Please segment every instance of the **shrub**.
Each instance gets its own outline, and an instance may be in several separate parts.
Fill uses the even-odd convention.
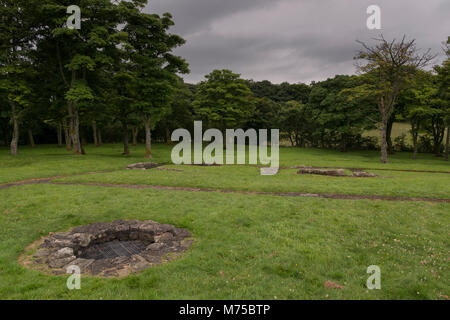
[[[402,135],[395,138],[394,140],[394,144],[393,146],[395,151],[411,151],[413,150],[413,146],[406,142],[406,138],[407,138],[406,134],[402,134]]]

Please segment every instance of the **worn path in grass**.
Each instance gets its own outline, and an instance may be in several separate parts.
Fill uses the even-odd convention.
[[[39,184],[68,185],[88,186],[107,187],[134,189],[152,189],[176,191],[205,192],[231,193],[276,196],[299,197],[335,199],[356,200],[373,200],[396,201],[422,201],[433,202],[450,203],[450,199],[431,198],[419,197],[405,197],[385,196],[363,195],[341,194],[299,193],[301,192],[272,192],[252,191],[234,190],[218,189],[198,188],[151,185],[114,184],[102,183],[63,182],[54,182],[53,180],[67,177],[85,175],[91,175],[108,172],[112,172],[114,170],[109,170],[107,171],[93,172],[82,174],[71,175],[27,180],[6,184],[0,185],[0,189],[4,189],[17,186]]]
[[[173,190],[270,195],[278,196],[381,200],[400,201],[417,201],[450,202],[450,172],[448,163],[424,154],[419,162],[408,159],[409,155],[401,153],[391,157],[391,161],[388,167],[378,164],[378,154],[373,152],[357,152],[345,154],[327,150],[280,148],[281,169],[278,175],[270,177],[261,177],[257,168],[251,165],[212,167],[178,166],[168,164],[170,157],[170,146],[155,145],[155,156],[152,162],[165,163],[171,167],[164,170],[128,171],[123,168],[132,163],[148,161],[136,155],[140,147],[133,149],[134,155],[130,157],[121,157],[119,145],[109,145],[101,148],[91,148],[85,157],[74,157],[61,150],[47,146],[32,149],[22,148],[23,154],[16,158],[0,154],[0,189],[24,185],[59,183],[84,185],[111,186],[129,188],[147,188]],[[295,169],[307,166],[322,168],[344,168],[351,176],[352,172],[362,170],[378,174],[378,178],[333,177],[298,175]]]

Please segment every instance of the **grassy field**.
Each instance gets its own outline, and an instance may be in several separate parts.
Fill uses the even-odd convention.
[[[42,185],[17,186],[0,190],[0,299],[443,299],[450,294],[450,274],[448,267],[450,256],[449,226],[450,222],[450,203],[400,201],[344,200],[259,195],[141,189],[111,188],[83,185]],[[284,148],[280,150],[281,166],[298,166],[305,165],[380,169],[384,170],[366,170],[382,176],[377,178],[344,178],[297,175],[295,170],[281,170],[277,176],[260,177],[258,168],[251,166],[200,167],[166,165],[184,171],[132,171],[124,169],[127,164],[143,161],[143,146],[133,147],[131,157],[121,157],[121,145],[106,145],[100,148],[87,147],[87,156],[75,157],[53,146],[40,146],[34,149],[22,148],[18,158],[10,157],[6,149],[0,149],[0,184],[30,179],[81,174],[55,180],[73,183],[100,183],[152,185],[251,191],[324,193],[363,195],[382,195],[450,199],[450,173],[401,172],[392,170],[450,171],[449,163],[429,155],[420,155],[419,160],[413,161],[409,153],[396,153],[387,165],[380,164],[378,152],[358,152],[342,153],[328,150]],[[149,219],[190,229],[196,242],[181,259],[122,279],[82,278],[82,290],[67,290],[65,276],[52,276],[22,267],[17,261],[28,245],[50,232],[70,230],[74,226],[118,219]],[[379,265],[382,273],[382,290],[368,290],[365,285],[368,277],[366,270],[369,265]],[[169,162],[171,147],[156,144],[153,162]],[[332,281],[345,287],[341,289],[325,288],[325,281]],[[88,171],[107,172],[87,175]]]
[[[393,141],[398,137],[405,135],[405,141],[412,149],[413,142],[412,137],[410,132],[411,128],[411,127],[410,123],[400,122],[395,122],[393,125],[392,130],[391,137]],[[364,136],[371,137],[375,137],[379,138],[380,135],[379,130],[375,129],[373,130],[365,131]],[[447,133],[446,133],[443,140],[445,143],[446,139]]]
[[[391,136],[393,141],[396,137],[398,137],[404,135],[406,135],[406,141],[411,144],[412,144],[412,140],[410,132],[412,126],[408,123],[400,122],[396,122],[393,124]],[[380,135],[378,128],[373,130],[370,130],[365,132],[364,136],[379,137]]]

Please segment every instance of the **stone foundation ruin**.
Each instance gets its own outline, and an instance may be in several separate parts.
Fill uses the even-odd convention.
[[[165,224],[160,224],[153,221],[142,221],[134,220],[128,221],[119,220],[109,223],[98,223],[77,227],[68,232],[54,233],[40,241],[37,252],[23,264],[55,274],[66,274],[66,269],[71,265],[80,267],[82,275],[86,274],[103,277],[122,277],[134,272],[138,272],[156,265],[164,263],[174,259],[179,256],[189,248],[193,242],[189,231]]]

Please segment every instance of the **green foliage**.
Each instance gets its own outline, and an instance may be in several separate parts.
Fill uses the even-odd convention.
[[[95,99],[93,93],[91,89],[87,84],[86,81],[80,80],[76,80],[78,81],[73,82],[71,88],[66,92],[65,97],[68,101],[79,103],[80,103]]]
[[[294,84],[290,84],[286,82],[279,84],[273,84],[267,80],[257,82],[250,80],[246,82],[248,86],[252,91],[256,97],[261,98],[267,98],[275,102],[279,102],[297,101],[303,103],[307,103],[311,89],[308,85],[302,83]]]
[[[223,130],[230,128],[234,128],[244,125],[252,115],[254,111],[254,100],[250,89],[246,86],[245,81],[240,78],[240,75],[236,74],[229,70],[216,70],[205,77],[208,79],[200,84],[193,104],[196,115],[206,123],[210,127],[214,127]]]

